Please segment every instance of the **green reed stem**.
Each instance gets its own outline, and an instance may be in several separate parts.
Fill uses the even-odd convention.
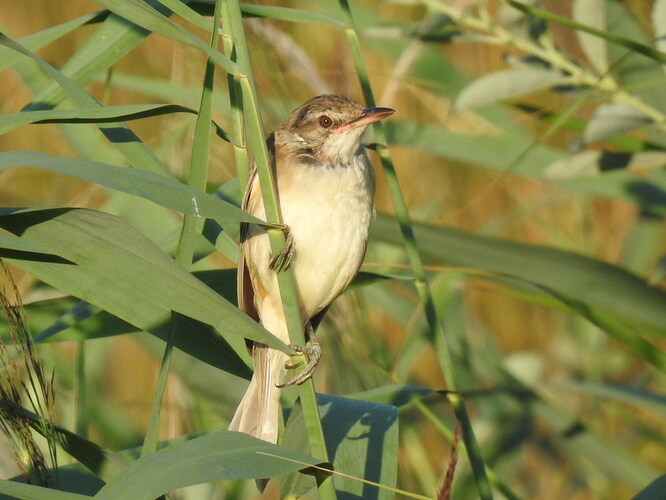
[[[205,191],[208,172],[209,158],[212,130],[211,122],[215,64],[209,57],[206,63],[202,92],[198,115],[195,127],[190,165],[187,181],[189,185],[198,190]],[[161,407],[167,380],[175,339],[178,329],[178,315],[173,314],[168,337],[158,377],[147,430],[141,453],[142,456],[154,452],[157,448],[161,418]],[[184,215],[184,219],[175,259],[181,267],[187,269],[191,266],[197,236],[203,227],[204,219],[196,215]],[[213,50],[217,47],[218,35],[218,27],[220,19],[222,2],[218,1],[215,8],[214,21],[214,28],[211,34],[210,45]]]
[[[227,4],[237,62],[243,74],[239,78],[242,95],[245,124],[256,164],[267,221],[276,224],[282,221],[276,184],[266,148],[257,97],[249,54],[242,23],[242,14],[237,0],[229,0]],[[312,380],[308,380],[298,388],[312,455],[323,461],[328,461],[327,452]],[[278,273],[278,281],[291,344],[305,345],[305,340],[293,275],[290,269]],[[277,228],[268,228],[268,234],[272,251],[275,254],[283,248],[285,241],[283,232]],[[322,499],[335,499],[336,495],[331,477],[322,481],[318,488]]]
[[[441,367],[449,388],[453,391],[458,391],[458,386],[454,366],[446,337],[436,309],[415,238],[407,207],[389,150],[382,122],[374,124],[375,138],[378,145],[377,150],[380,158],[388,189],[398,218],[407,256],[413,271],[416,289],[423,306],[428,324],[435,337],[435,347]],[[458,394],[448,398],[461,427],[463,438],[474,475],[477,488],[482,499],[490,499],[494,497],[485,471],[485,467],[479,446],[474,434],[464,401]],[[376,105],[366,68],[363,61],[358,37],[349,6],[348,0],[339,0],[347,24],[346,33],[351,49],[364,98],[368,107]]]

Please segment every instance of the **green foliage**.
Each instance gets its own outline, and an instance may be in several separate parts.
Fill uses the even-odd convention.
[[[57,489],[48,490],[13,479],[0,481],[3,499],[154,498],[172,494],[181,498],[257,498],[253,479],[281,478],[268,484],[273,495],[315,498],[432,498],[451,486],[453,498],[559,498],[568,496],[657,498],[664,493],[664,457],[666,293],[662,284],[666,239],[666,96],[664,0],[639,8],[635,2],[578,0],[557,14],[534,2],[482,2],[462,10],[462,3],[427,0],[383,2],[296,0],[285,6],[241,4],[231,0],[97,0],[100,12],[78,12],[18,40],[9,21],[0,33],[0,67],[31,95],[8,99],[0,119],[0,255],[21,277],[26,315],[41,356],[54,367],[59,415],[79,420],[52,428],[64,458]],[[324,394],[315,395],[312,383],[284,390],[285,432],[279,447],[223,430],[251,372],[244,337],[290,352],[287,346],[236,308],[235,291],[238,223],[257,220],[237,208],[249,157],[257,160],[274,252],[284,243],[264,142],[265,133],[322,84],[364,102],[397,108],[397,115],[374,129],[368,143],[380,161],[378,209],[364,270],[323,324],[324,359],[314,379]],[[149,374],[158,371],[157,384],[141,396],[142,418],[110,388],[114,383],[141,386],[135,359],[123,350],[128,340],[150,359]],[[289,271],[278,276],[290,325],[297,324],[297,299]],[[476,77],[468,78],[470,50],[481,51],[491,63],[472,67]],[[453,483],[442,485],[455,447],[460,447]],[[172,440],[160,440],[171,417],[182,423]],[[22,190],[20,180],[37,172],[35,193]],[[77,341],[76,372],[66,346]],[[25,413],[37,433],[41,416]],[[291,331],[293,343],[302,343],[303,332]],[[9,328],[0,323],[0,336],[7,341]]]

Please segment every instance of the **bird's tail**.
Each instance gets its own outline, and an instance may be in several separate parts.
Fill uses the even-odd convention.
[[[264,345],[256,344],[253,348],[253,358],[255,370],[249,385],[243,398],[237,409],[228,429],[242,432],[272,443],[277,443],[280,418],[280,388],[276,387],[280,382],[288,356],[280,351],[269,348]]]

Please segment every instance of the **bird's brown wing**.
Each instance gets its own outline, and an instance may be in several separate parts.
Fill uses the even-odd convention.
[[[238,306],[243,311],[258,322],[259,318],[254,303],[254,290],[251,283],[250,276],[245,257],[244,244],[248,236],[249,228],[249,224],[243,222],[240,226],[240,244],[237,271],[238,275],[237,280],[237,288]],[[250,168],[248,179],[244,194],[242,205],[242,210],[247,211],[249,206],[249,201],[252,195],[253,187],[257,175],[256,166],[253,162]]]
[[[248,237],[250,226],[248,223],[241,223],[240,228],[240,244],[237,271],[238,273],[237,284],[238,307],[256,321],[261,322],[255,306],[254,299],[255,292],[251,280],[245,257],[244,244]],[[253,162],[250,168],[241,208],[249,214],[251,201],[255,196],[262,196],[259,192],[253,192],[258,188],[256,163]],[[266,141],[270,164],[275,174],[275,158],[274,135],[272,132]]]

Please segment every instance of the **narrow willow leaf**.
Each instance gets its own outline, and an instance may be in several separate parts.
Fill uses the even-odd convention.
[[[666,153],[657,151],[650,151],[633,154],[617,153],[595,150],[591,150],[573,155],[567,159],[555,162],[547,167],[544,172],[544,177],[549,180],[566,180],[589,176],[599,175],[610,170],[625,169],[639,176],[644,176],[649,173],[663,168],[666,164]]]
[[[654,48],[614,34],[612,32],[600,30],[594,28],[574,21],[566,17],[555,14],[546,10],[528,5],[523,2],[516,0],[507,0],[509,4],[515,8],[534,16],[545,20],[557,23],[563,26],[588,33],[595,36],[599,37],[630,50],[641,54],[654,60],[661,63],[666,63],[666,53],[658,51]]]
[[[546,69],[541,67],[524,65],[518,68],[494,72],[483,76],[475,80],[462,90],[455,102],[455,109],[461,110],[496,102],[501,100],[562,84],[568,82],[568,77],[557,71]]]
[[[263,224],[260,220],[244,212],[237,207],[217,197],[194,189],[172,178],[144,170],[113,166],[92,161],[57,157],[41,153],[16,151],[0,153],[0,171],[19,166],[40,168],[94,182],[106,187],[141,197],[185,214],[214,219],[223,224],[231,222],[249,222]]]
[[[581,24],[590,26],[600,31],[604,31],[606,27],[606,0],[575,0],[573,4],[572,14],[575,21]],[[603,38],[578,30],[577,35],[581,46],[590,63],[600,74],[604,74],[608,68],[606,42]]]
[[[83,25],[91,24],[101,22],[109,15],[109,11],[100,11],[85,15],[62,24],[51,27],[22,38],[19,41],[22,45],[33,52],[64,36]],[[7,47],[0,47],[0,71],[12,66],[21,60],[21,56],[17,53]]]
[[[257,439],[242,433],[221,431],[192,439],[186,442],[164,448],[143,457],[130,464],[117,478],[109,483],[94,497],[98,500],[115,500],[123,498],[135,500],[151,500],[177,488],[214,481],[238,479],[251,479],[272,477],[307,468],[311,465],[327,466],[307,455]]]
[[[650,286],[642,279],[619,267],[568,251],[475,235],[457,230],[422,224],[415,224],[416,239],[423,254],[441,264],[473,268],[511,276],[546,287],[570,299],[629,322],[639,328],[647,328],[649,333],[662,336],[666,335],[666,292]],[[381,240],[394,243],[401,243],[396,220],[392,217],[380,215],[373,226],[373,235]]]
[[[617,103],[601,104],[596,110],[593,116],[588,123],[583,135],[583,141],[587,144],[644,127],[652,123],[648,117],[634,107],[628,105]]]
[[[42,110],[38,111],[26,111],[0,116],[0,135],[28,124],[65,123],[104,123],[133,120],[181,112],[196,114],[195,110],[183,106],[172,104],[138,104],[134,105],[105,106],[90,108]],[[220,126],[212,122],[215,126],[217,135],[231,143],[237,145]]]
[[[656,0],[653,6],[652,13],[652,22],[655,38],[655,43],[658,49],[666,54],[666,0]]]

